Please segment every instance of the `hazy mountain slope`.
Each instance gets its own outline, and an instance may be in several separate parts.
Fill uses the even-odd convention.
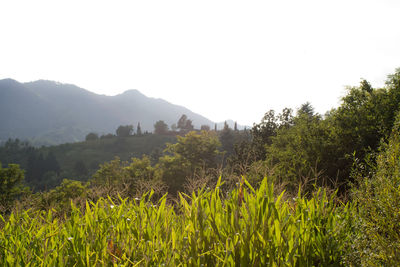
[[[53,105],[31,91],[22,84],[10,79],[0,80],[0,138],[8,137],[15,137],[26,138],[30,136],[34,136],[40,134],[43,130],[51,127],[51,122],[54,113],[52,113]],[[42,119],[46,116],[46,120]]]
[[[203,124],[207,124],[213,127],[213,122],[202,116],[192,112],[187,108],[172,104],[164,100],[146,97],[137,90],[129,90],[120,95],[112,96],[99,95],[73,85],[41,80],[27,83],[22,83],[9,79],[0,80],[0,141],[10,138],[29,138],[38,144],[56,144],[83,140],[86,134],[92,131],[99,133],[114,133],[119,125],[133,124],[135,128],[140,121],[143,130],[152,131],[154,123],[158,120],[163,120],[170,126],[178,121],[181,115],[185,114],[192,120],[197,129]]]

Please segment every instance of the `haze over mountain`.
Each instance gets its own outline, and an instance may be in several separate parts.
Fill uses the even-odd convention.
[[[139,121],[143,131],[153,131],[153,126],[156,121],[162,120],[170,126],[178,121],[182,114],[186,114],[196,128],[200,128],[201,125],[209,125],[213,130],[214,122],[181,106],[172,104],[162,99],[150,98],[144,95],[137,90],[129,90],[115,96],[98,95],[74,85],[58,83],[53,81],[41,80],[25,83],[20,83],[11,79],[0,80],[0,142],[10,138],[28,139],[37,144],[57,144],[84,140],[87,133],[94,132],[101,134],[114,133],[119,125],[134,125],[135,130]]]

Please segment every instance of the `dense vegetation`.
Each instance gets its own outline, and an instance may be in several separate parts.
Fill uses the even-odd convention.
[[[127,160],[133,157],[140,157],[145,154],[151,156],[153,161],[157,161],[167,142],[175,142],[176,137],[167,135],[154,135],[150,134],[134,135],[123,137],[118,137],[110,134],[94,140],[90,140],[83,142],[62,144],[57,146],[35,148],[28,143],[17,140],[8,140],[0,149],[0,161],[5,166],[10,163],[18,163],[25,171],[25,180],[30,187],[36,191],[41,190],[50,189],[58,185],[66,178],[83,181],[87,181],[99,167],[99,165],[118,157],[123,160]]]
[[[204,127],[202,131],[192,131],[191,121],[184,117],[170,131],[163,121],[156,122],[157,133],[153,136],[168,136],[176,139],[176,143],[167,143],[165,149],[155,157],[145,155],[128,159],[115,158],[100,165],[87,182],[81,181],[65,180],[57,187],[41,193],[31,193],[23,184],[23,174],[17,165],[4,166],[0,171],[2,194],[9,194],[2,201],[2,235],[0,245],[3,254],[0,260],[11,265],[28,263],[51,265],[110,265],[114,264],[139,265],[239,265],[311,266],[316,265],[372,266],[379,265],[394,266],[400,264],[400,113],[400,69],[388,77],[385,88],[374,89],[367,81],[362,80],[359,86],[349,88],[339,107],[323,115],[315,113],[310,103],[303,104],[295,113],[289,108],[278,114],[271,110],[249,131],[230,129],[226,124],[223,130],[217,131]],[[89,136],[87,144],[101,140],[95,136]],[[115,140],[127,140],[134,137],[119,137]]]
[[[346,238],[345,233],[348,216],[348,207],[337,207],[331,199],[323,191],[319,191],[309,200],[300,197],[292,202],[283,200],[281,195],[275,199],[273,188],[265,179],[257,191],[248,184],[230,192],[228,196],[223,196],[219,181],[214,190],[202,189],[190,196],[181,194],[178,202],[174,205],[168,204],[164,195],[155,205],[150,201],[151,195],[143,195],[141,199],[119,200],[117,204],[109,200],[100,200],[95,203],[87,202],[83,211],[73,206],[68,219],[59,221],[52,212],[32,212],[28,211],[12,214],[5,224],[0,235],[0,246],[4,249],[0,253],[0,260],[3,265],[25,265],[68,266],[76,264],[82,266],[122,264],[124,266],[140,265],[147,266],[176,266],[180,265],[199,266],[220,266],[227,265],[264,266],[268,264],[281,266],[290,265],[327,265],[340,263]]]

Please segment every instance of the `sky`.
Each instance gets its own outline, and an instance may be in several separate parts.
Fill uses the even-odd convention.
[[[235,120],[242,126],[260,122],[263,114],[272,108],[278,112],[285,107],[297,108],[308,100],[320,114],[339,106],[341,96],[345,95],[347,86],[357,86],[363,77],[375,87],[382,87],[388,74],[393,73],[400,65],[400,0],[335,0],[227,1],[212,0],[192,1],[152,1],[72,1],[38,1],[1,0],[0,5],[0,79],[9,78],[22,82],[44,79],[73,84],[99,94],[116,95],[130,89],[137,89],[147,96],[164,99],[172,103],[184,106],[214,121]]]

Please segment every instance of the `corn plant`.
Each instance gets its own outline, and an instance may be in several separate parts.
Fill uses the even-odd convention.
[[[221,179],[214,189],[202,189],[189,195],[180,194],[176,204],[168,204],[166,194],[155,204],[151,201],[152,192],[145,194],[139,199],[121,199],[117,204],[109,198],[87,203],[83,211],[72,205],[72,210],[69,216],[59,221],[52,211],[44,212],[26,211],[12,214],[7,219],[0,217],[4,225],[0,233],[0,265],[5,266],[174,266],[286,266],[340,265],[346,226],[349,214],[349,206],[335,204],[332,197],[328,197],[321,189],[308,199],[300,196],[290,201],[283,201],[282,194],[276,197],[273,193],[273,186],[264,179],[259,188],[255,189],[244,179],[237,188],[228,193],[221,191]]]

